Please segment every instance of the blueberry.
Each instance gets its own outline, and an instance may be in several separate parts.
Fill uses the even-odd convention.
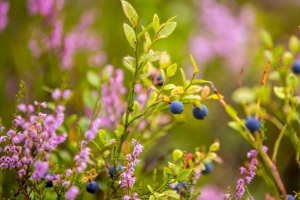
[[[180,114],[184,109],[183,104],[179,101],[175,100],[177,101],[173,101],[170,105],[169,108],[172,113],[175,114]]]
[[[53,187],[53,185],[52,180],[46,180],[45,188],[46,187]],[[44,178],[41,180],[44,180],[48,174],[49,176],[50,174],[50,170],[47,170],[44,174]],[[56,175],[50,175],[54,177]]]
[[[98,186],[97,182],[93,181],[92,181],[88,183],[87,182],[86,188],[87,192],[94,194],[94,193],[98,192],[99,187]]]
[[[45,187],[53,187],[53,182],[50,180],[46,182]]]
[[[294,62],[292,66],[292,71],[296,74],[300,74],[300,60],[298,60]]]
[[[154,84],[159,86],[163,85],[164,81],[161,73],[157,74],[159,75],[154,75],[152,76],[152,80]]]
[[[207,174],[211,173],[214,167],[213,168],[213,164],[211,161],[210,163],[206,163],[204,164],[205,166],[205,170],[201,171],[202,174]]]
[[[204,105],[202,103],[202,109],[196,106],[194,106],[193,111],[192,110],[193,115],[196,119],[203,120],[206,115],[207,117],[208,113],[208,108]]]
[[[295,200],[295,199],[292,195],[288,195],[285,197],[289,200]]]
[[[246,126],[248,130],[252,133],[259,130],[261,127],[261,122],[253,116],[249,117],[246,120],[245,126]]]
[[[180,183],[182,182],[178,182],[177,185],[172,189],[175,190],[178,192],[187,188],[186,185],[188,183],[184,182]]]
[[[115,166],[113,166],[115,165],[111,166],[109,170],[109,173],[111,177],[112,179],[114,174],[115,174],[116,170],[115,171]],[[120,164],[118,164],[118,171],[121,171],[123,166]]]

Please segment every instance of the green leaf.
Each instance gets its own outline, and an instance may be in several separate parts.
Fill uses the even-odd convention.
[[[108,146],[117,144],[117,143],[116,139],[111,139],[107,141],[106,142],[104,146],[107,147]]]
[[[129,43],[131,47],[135,49],[136,47],[136,37],[135,32],[128,24],[124,23],[123,26],[126,38]]]
[[[242,104],[245,103],[250,103],[254,101],[255,101],[256,97],[256,96],[253,90],[249,88],[245,87],[241,87],[243,88],[239,88],[233,92],[232,97],[233,102]]]
[[[290,87],[294,89],[297,87],[298,82],[298,78],[292,73],[290,73],[287,78],[287,82]]]
[[[145,52],[148,52],[152,46],[152,41],[148,32],[146,31],[144,34],[145,38],[144,49]]]
[[[160,28],[160,22],[159,18],[157,14],[154,14],[153,21],[153,28],[155,32],[159,32],[158,31]]]
[[[220,97],[221,99],[224,98],[223,96],[219,94],[220,95],[214,94],[211,95],[206,98],[209,99],[214,99],[218,100]]]
[[[273,41],[272,37],[270,33],[264,30],[263,29],[260,33],[260,36],[264,44],[268,49],[272,49],[273,45]]]
[[[93,86],[97,88],[99,88],[100,84],[100,78],[98,74],[92,71],[88,71],[87,74],[87,79],[89,83]]]
[[[158,94],[159,92],[159,91],[155,86],[151,85],[150,88],[152,90]]]
[[[169,168],[165,167],[164,166],[163,175],[164,183],[167,183],[169,179],[169,174],[172,174],[171,170]]]
[[[169,22],[171,23],[163,24],[160,26],[163,27],[159,32],[156,37],[156,40],[168,37],[175,29],[175,28],[177,24],[176,22]]]
[[[153,23],[150,23],[147,27],[142,29],[142,30],[137,36],[137,38],[139,38],[145,34],[151,27],[152,29]]]
[[[181,99],[186,100],[201,100],[201,99],[200,95],[189,94],[187,95],[186,95]]]
[[[160,71],[162,75],[163,81],[166,81],[166,74],[164,70],[162,69],[160,69]]]
[[[156,199],[154,195],[151,195],[149,198],[149,200],[156,200]]]
[[[140,74],[139,77],[140,79],[144,79],[148,77],[148,76],[151,74],[147,72],[147,73]]]
[[[267,60],[268,61],[272,63],[276,62],[275,61],[273,53],[269,50],[265,50],[264,52],[264,56]]]
[[[84,91],[83,94],[83,99],[84,105],[90,108],[94,108],[94,107],[97,102],[97,98],[94,96],[93,95],[90,91]]]
[[[274,86],[274,88],[273,89],[276,96],[281,99],[285,99],[286,98],[285,89],[284,87],[280,87]]]
[[[140,110],[140,106],[138,101],[134,101],[133,108],[132,106],[133,112],[132,113],[133,117],[137,115]]]
[[[175,63],[171,65],[167,68],[167,75],[168,77],[172,77],[174,74],[175,76],[175,74],[177,70],[177,64]]]
[[[294,36],[294,35],[290,37],[289,43],[289,47],[291,51],[295,54],[297,54],[299,52],[300,48],[300,43],[298,38],[296,37],[298,36]]]
[[[191,174],[192,170],[188,169],[186,170],[184,170],[178,173],[177,180],[179,181],[183,181],[187,179],[190,174]]]
[[[127,56],[123,58],[125,62],[129,65],[134,68],[136,68],[136,59],[130,56]]]
[[[193,75],[197,74],[198,72],[199,71],[197,66],[191,53],[190,55],[190,59],[192,63],[194,68]]]
[[[106,142],[106,134],[105,130],[101,129],[100,129],[98,133],[98,135],[100,139],[100,140],[102,143],[103,144],[107,143]]]
[[[72,157],[68,151],[63,150],[59,150],[59,153],[58,154],[63,161],[64,162],[71,163],[72,161]]]
[[[181,150],[176,149],[175,151],[174,149],[172,156],[173,156],[173,160],[176,161],[182,157],[183,153]]]
[[[148,59],[155,54],[154,53],[151,49],[148,53],[140,57],[139,62],[139,64],[144,62],[144,61]]]
[[[230,117],[235,118],[237,115],[237,111],[229,105],[228,104],[225,106],[225,110]]]
[[[220,147],[219,143],[216,142],[214,143],[210,146],[209,151],[213,152],[219,149],[219,145]]]
[[[269,73],[268,76],[269,80],[280,80],[280,73],[277,71],[273,71]]]
[[[72,114],[74,115],[70,115],[70,116],[66,118],[65,123],[67,126],[68,126],[75,122],[78,118],[76,114]]]
[[[239,132],[243,131],[243,130],[239,123],[235,121],[230,121],[229,123],[228,121],[228,126],[235,130]]]
[[[126,1],[122,0],[121,1],[123,9],[124,12],[126,16],[129,20],[131,22],[132,26],[137,26],[138,16],[137,12],[135,10],[131,4]]]
[[[171,95],[177,94],[181,94],[184,93],[183,87],[182,86],[178,86],[171,91]]]
[[[210,160],[211,160],[217,157],[217,154],[212,152],[211,152],[205,157]]]
[[[155,51],[153,55],[153,57],[152,55],[149,59],[150,62],[153,62],[159,60],[162,56],[162,55],[167,53],[164,51],[165,52]]]
[[[123,134],[124,130],[124,125],[120,124],[119,124],[115,130],[114,131],[114,132],[119,139]]]
[[[288,65],[292,64],[294,57],[293,59],[293,54],[290,52],[284,52],[282,60],[285,65],[290,66]]]
[[[200,84],[205,83],[210,83],[210,81],[208,81],[200,79],[196,79],[192,80],[192,82],[193,84],[198,83],[202,83]]]
[[[170,57],[166,51],[165,53],[161,55],[161,57],[159,61],[159,64],[161,69],[165,69],[167,67],[171,64],[171,61]]]
[[[180,70],[182,77],[183,88],[185,89],[187,87],[186,80],[186,76],[184,71],[181,67]]]
[[[148,188],[151,193],[153,194],[154,190],[153,189],[150,185],[147,185]]]
[[[176,87],[174,84],[169,84],[164,86],[164,90],[168,90],[173,89]]]
[[[180,195],[178,194],[176,190],[166,190],[168,191],[163,191],[165,192],[161,193],[161,195],[171,197],[176,199],[180,199]]]
[[[170,22],[175,19],[178,15],[174,16],[170,18],[166,21],[166,24]]]
[[[193,85],[189,87],[187,91],[189,93],[197,93],[201,91],[203,87],[198,85]]]

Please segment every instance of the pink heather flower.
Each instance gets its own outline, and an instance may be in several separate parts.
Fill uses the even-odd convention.
[[[128,164],[128,166],[124,166],[125,170],[121,175],[121,188],[126,189],[124,188],[129,188],[133,187],[134,183],[135,183],[136,179],[134,176],[134,166],[136,166],[140,161],[138,158],[139,154],[142,152],[143,148],[143,146],[137,140],[133,139],[132,140],[132,146],[134,146],[134,148],[132,154],[127,154],[126,157],[130,162]]]
[[[131,199],[130,195],[125,195],[121,198],[124,200],[130,200]]]
[[[44,162],[40,160],[38,160],[34,163],[35,169],[36,170],[32,173],[32,177],[34,180],[38,180],[44,178],[45,173],[49,168],[49,163],[46,161]]]
[[[72,169],[67,169],[66,172],[66,177],[69,177],[72,173]]]
[[[52,94],[52,98],[56,100],[57,100],[61,97],[61,93],[60,89],[56,88]]]
[[[26,174],[26,171],[23,169],[22,169],[18,171],[18,175],[20,179],[21,178]]]
[[[213,185],[205,185],[204,187],[200,189],[201,191],[201,195],[197,197],[197,200],[219,200],[221,195],[222,195],[222,191],[217,187]]]
[[[27,110],[27,106],[23,103],[22,103],[18,105],[18,108],[20,111],[25,113]]]
[[[76,198],[79,193],[80,189],[79,191],[78,187],[75,186],[71,186],[65,194],[65,198],[68,200],[72,200]]]
[[[62,97],[64,99],[68,99],[69,98],[71,94],[71,90],[65,90],[64,92],[63,90]]]
[[[0,126],[0,132],[2,132],[6,129],[5,128],[4,126]]]
[[[62,184],[63,187],[66,187],[70,186],[70,182],[68,181],[64,181]]]
[[[246,172],[246,168],[242,167],[239,168],[241,172],[239,173],[244,174]]]
[[[8,14],[9,6],[10,6],[8,1],[6,1],[0,0],[0,32],[5,29],[8,23],[7,12]]]
[[[98,118],[94,120],[91,124],[90,129],[85,132],[85,138],[88,140],[86,141],[90,141],[94,139],[100,128],[101,123],[101,119]]]
[[[254,18],[254,13],[250,10],[243,9],[236,17],[233,12],[229,8],[215,0],[203,0],[198,3],[199,12],[198,17],[200,33],[191,39],[190,46],[192,53],[197,60],[202,63],[205,64],[216,57],[220,57],[224,59],[226,65],[233,70],[237,70],[246,65],[249,55],[247,51],[250,42],[249,40],[255,19]]]

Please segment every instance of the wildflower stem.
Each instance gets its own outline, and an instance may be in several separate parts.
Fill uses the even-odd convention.
[[[282,129],[275,143],[274,148],[273,154],[272,157],[273,162],[276,162],[276,159],[280,143],[281,143],[282,138],[286,131],[288,124],[287,122]]]
[[[257,150],[258,150],[261,157],[264,163],[264,164],[269,170],[273,179],[273,180],[277,187],[276,194],[276,195],[279,200],[281,195],[285,197],[286,196],[286,192],[284,186],[282,182],[279,174],[276,167],[265,151],[262,148],[262,144],[260,136],[258,132],[255,132],[255,136],[257,141]]]

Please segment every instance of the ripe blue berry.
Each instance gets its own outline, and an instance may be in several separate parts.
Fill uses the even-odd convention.
[[[93,181],[92,181],[88,183],[87,182],[86,188],[87,192],[94,194],[94,193],[98,192],[99,187],[98,186],[97,182]]]
[[[192,110],[193,115],[196,119],[203,120],[206,115],[207,117],[208,113],[208,108],[204,105],[202,103],[202,109],[196,106],[194,106],[193,111]]]
[[[53,183],[52,180],[46,180],[45,188],[46,187],[53,187]],[[48,174],[49,176],[50,174],[50,170],[47,170],[44,174],[44,178],[41,180],[44,180]],[[54,177],[56,175],[54,174],[52,175],[50,175]]]
[[[109,170],[109,175],[110,173],[111,178],[113,178],[113,176],[115,173],[116,172],[115,167],[116,166],[112,165]],[[123,166],[120,164],[118,164],[118,171],[121,171]]]
[[[205,170],[201,171],[202,174],[207,174],[211,173],[214,167],[213,168],[213,164],[211,161],[210,163],[206,163],[204,164],[205,166]]]
[[[285,197],[289,200],[295,200],[295,199],[292,195],[288,195]]]
[[[188,183],[184,182],[180,183],[182,182],[178,182],[177,185],[172,189],[175,190],[178,192],[183,190],[186,189],[186,184]]]
[[[300,74],[300,60],[298,60],[294,62],[292,66],[292,71],[296,74]]]
[[[179,101],[175,100],[177,101],[173,101],[170,105],[169,108],[172,113],[175,114],[180,114],[184,109],[183,104]]]
[[[155,74],[152,76],[152,80],[154,84],[154,85],[158,85],[159,86],[163,85],[164,81],[161,73],[157,74],[159,75]]]
[[[252,133],[256,131],[260,131],[259,130],[261,127],[261,122],[253,116],[249,117],[246,120],[245,126],[246,126],[248,130]]]

